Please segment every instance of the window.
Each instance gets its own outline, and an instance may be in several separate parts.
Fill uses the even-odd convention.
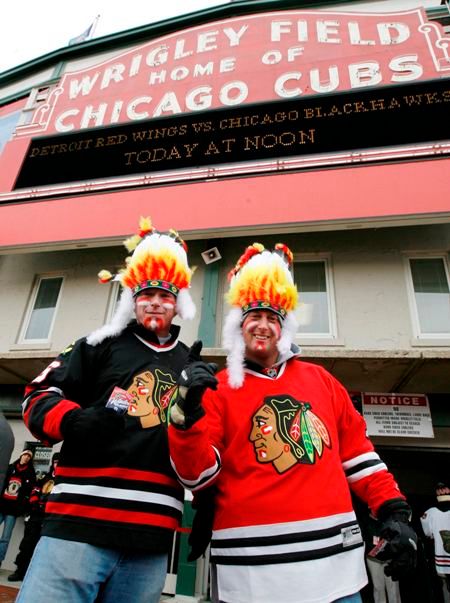
[[[36,284],[25,324],[23,330],[22,341],[26,343],[48,341],[52,329],[63,280],[63,277],[40,277]]]
[[[335,337],[334,307],[332,297],[332,285],[327,260],[308,260],[294,262],[294,279],[299,290],[299,307],[297,311],[297,317],[300,324],[299,329],[300,336],[306,336]]]
[[[450,337],[450,294],[448,268],[445,257],[427,257],[425,258],[410,258],[409,262],[414,301],[414,310],[416,322],[416,336],[421,337]]]

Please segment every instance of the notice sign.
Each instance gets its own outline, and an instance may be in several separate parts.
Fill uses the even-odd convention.
[[[367,432],[369,436],[384,436],[434,438],[431,415],[427,396],[420,394],[396,394],[362,393],[362,405],[363,413],[367,426]]]

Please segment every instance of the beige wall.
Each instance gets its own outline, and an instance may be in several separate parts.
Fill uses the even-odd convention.
[[[0,286],[2,293],[0,297],[0,353],[16,350],[45,349],[58,352],[74,340],[89,333],[103,324],[106,317],[111,294],[111,285],[99,285],[96,275],[102,267],[113,271],[122,266],[127,252],[121,247],[54,252],[24,253],[0,257]],[[62,275],[64,280],[50,344],[38,346],[30,344],[20,344],[18,340],[35,280],[37,275]],[[204,250],[198,242],[191,245],[191,265],[198,264],[198,269],[195,274],[192,294],[198,309],[198,317],[189,324],[186,320],[182,327],[183,339],[188,343],[194,340],[198,329],[203,281],[203,270],[200,252]]]
[[[450,225],[442,225],[377,229],[367,229],[282,235],[281,240],[288,244],[297,257],[321,257],[326,255],[331,264],[334,287],[337,328],[336,342],[298,337],[302,347],[333,344],[350,349],[377,350],[411,349],[413,330],[407,290],[407,278],[404,258],[413,253],[447,253],[450,248]],[[228,239],[224,245],[223,282],[226,273],[252,239]],[[279,241],[277,237],[259,237],[259,241],[269,246]],[[223,305],[218,313],[221,321],[228,308]],[[450,341],[446,340],[439,343],[449,346]],[[301,283],[297,283],[300,293],[301,301]]]
[[[299,338],[303,345],[338,345],[350,349],[389,350],[410,348],[413,336],[412,323],[408,300],[406,272],[404,258],[410,253],[447,253],[450,246],[450,226],[442,224],[432,226],[372,229],[294,234],[281,237],[299,257],[314,257],[326,254],[331,263],[335,294],[337,337],[335,341],[315,341]],[[64,284],[49,349],[57,353],[72,341],[92,331],[105,321],[110,295],[110,285],[98,285],[96,275],[100,268],[114,269],[123,265],[124,255],[121,247],[56,252],[26,253],[0,257],[0,353],[31,347],[18,345],[18,337],[36,274],[64,274]],[[227,308],[223,301],[227,272],[253,238],[232,238],[216,242],[222,255],[217,317],[217,345],[219,345],[222,320]],[[200,319],[205,267],[200,254],[206,247],[199,241],[191,241],[190,246],[190,263],[198,267],[193,279],[192,294],[198,310],[196,319],[189,324],[186,320],[182,326],[182,339],[189,344],[196,338]],[[258,237],[269,247],[279,240],[273,237]],[[301,298],[301,283],[298,284]],[[440,344],[449,345],[447,340]]]
[[[0,303],[2,307],[0,322],[0,350],[8,351],[18,344],[18,338],[37,275],[63,276],[64,280],[52,335],[50,349],[60,350],[73,340],[89,332],[101,324],[104,318],[108,300],[109,287],[97,285],[96,273],[103,267],[105,262],[114,264],[119,261],[120,257],[116,250],[98,249],[91,251],[87,250],[10,255],[1,258],[0,282],[9,295],[3,295]]]

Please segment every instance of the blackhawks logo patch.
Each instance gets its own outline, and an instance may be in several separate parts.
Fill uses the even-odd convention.
[[[169,410],[177,391],[176,383],[170,373],[165,373],[158,368],[154,372],[149,370],[143,372],[135,376],[132,383],[127,391],[130,397],[130,401],[128,407],[128,415],[134,417],[139,418],[143,428],[151,428],[161,423],[168,424]]]
[[[322,455],[325,447],[331,448],[331,440],[327,429],[323,422],[312,410],[312,406],[309,402],[299,401],[288,395],[266,397],[263,403],[257,410],[252,418],[252,426],[249,438],[253,445],[257,462],[265,464],[271,462],[278,473],[283,473],[298,463],[305,464],[314,464]]]

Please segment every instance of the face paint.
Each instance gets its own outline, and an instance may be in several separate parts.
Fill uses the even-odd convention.
[[[150,304],[149,303],[146,299],[138,299],[136,302],[136,306],[139,307],[146,307]]]
[[[137,321],[147,329],[154,332],[159,336],[169,336],[170,326],[176,313],[176,300],[173,294],[165,290],[153,289],[146,290],[137,297],[135,303],[135,310]]]
[[[245,354],[248,359],[256,362],[264,367],[270,367],[275,363],[278,357],[277,343],[281,335],[281,326],[278,317],[274,312],[266,310],[256,310],[248,313],[243,322],[242,330],[245,346]]]
[[[160,321],[152,317],[152,318],[145,320],[144,324],[148,323],[149,328],[154,331],[156,331],[160,323]]]
[[[174,310],[175,306],[175,303],[169,302],[165,302],[161,305],[167,310]]]
[[[257,351],[263,351],[267,346],[269,340],[266,335],[262,334],[261,330],[257,331],[258,327],[258,323],[250,319],[245,325],[244,331],[248,338],[253,338],[253,345]]]

